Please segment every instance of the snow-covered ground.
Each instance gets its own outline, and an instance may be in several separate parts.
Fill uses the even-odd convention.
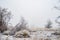
[[[2,35],[0,32],[0,40],[48,40],[46,39],[52,40],[60,40],[60,39],[59,39],[60,37],[58,36],[52,35],[50,34],[55,32],[53,31],[38,31],[36,32],[32,32],[32,34],[30,36],[32,37],[28,38],[17,38],[12,36]],[[58,38],[58,37],[59,37],[59,38]]]

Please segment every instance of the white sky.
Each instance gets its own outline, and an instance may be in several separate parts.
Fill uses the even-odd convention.
[[[60,15],[59,13],[60,13],[59,11],[54,8],[53,7],[58,4],[56,3],[59,1],[51,0],[0,0],[0,6],[4,8],[8,8],[8,10],[12,10],[11,11],[14,16],[12,20],[11,21],[12,24],[15,25],[17,24],[21,17],[22,15],[24,17],[30,26],[34,26],[32,25],[41,27],[45,26],[46,23],[48,19],[51,19],[54,24],[53,23],[54,28],[56,25],[54,21],[55,21],[56,17]]]

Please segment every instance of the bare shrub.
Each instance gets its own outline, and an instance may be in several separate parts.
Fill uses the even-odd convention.
[[[21,17],[21,21],[13,28],[12,29],[10,33],[10,35],[13,35],[17,32],[21,30],[27,29],[27,23],[23,17]]]
[[[52,28],[52,24],[51,20],[48,20],[46,27],[47,28]]]

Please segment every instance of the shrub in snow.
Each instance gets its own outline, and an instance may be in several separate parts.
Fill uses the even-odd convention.
[[[20,31],[19,31],[15,33],[15,37],[23,38],[27,38],[30,37],[30,32],[26,30],[22,30]]]

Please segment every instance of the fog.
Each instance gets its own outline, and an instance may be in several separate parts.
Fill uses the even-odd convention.
[[[23,16],[26,20],[27,21],[29,26],[33,26],[44,27],[47,21],[47,20],[51,19],[52,23],[53,21],[53,26],[56,27],[56,25],[55,21],[56,17],[58,17],[60,14],[59,10],[55,9],[54,6],[58,4],[56,3],[59,1],[51,0],[0,0],[0,6],[4,8],[8,8],[8,10],[10,10],[12,14],[13,15],[14,15],[10,22],[11,23],[13,24],[11,25],[16,25],[20,20],[21,16]]]

